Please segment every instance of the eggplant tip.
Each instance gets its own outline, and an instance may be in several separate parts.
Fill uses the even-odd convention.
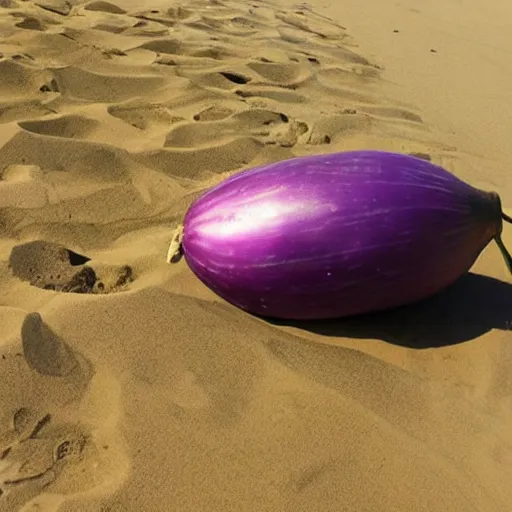
[[[501,235],[495,236],[495,240],[506,263],[508,270],[512,275],[512,257],[506,248],[501,238]],[[512,224],[512,217],[506,213],[501,208],[501,217],[503,221],[507,222]]]
[[[504,259],[508,269],[511,274],[512,274],[512,257],[506,248],[501,238],[498,234],[495,238],[496,243]]]
[[[171,241],[169,247],[166,259],[167,263],[175,263],[179,262],[183,254],[182,243],[184,230],[183,225],[179,225],[175,230]]]

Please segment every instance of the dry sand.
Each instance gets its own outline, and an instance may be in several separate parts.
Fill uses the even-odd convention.
[[[257,0],[138,3],[131,1],[0,0],[0,511],[160,511],[509,512],[512,508],[512,285],[496,246],[489,246],[475,266],[475,273],[433,301],[366,321],[333,322],[304,326],[276,326],[251,317],[221,301],[192,275],[185,263],[166,265],[166,248],[189,203],[202,192],[236,170],[297,155],[369,147],[424,154],[478,186],[500,189],[504,202],[512,204],[509,144],[512,127],[512,70],[509,59],[510,2],[445,1],[396,3],[390,1],[350,0],[310,6]],[[512,229],[503,238],[512,245]]]

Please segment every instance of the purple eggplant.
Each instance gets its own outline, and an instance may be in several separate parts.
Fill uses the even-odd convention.
[[[503,220],[512,222],[503,212],[498,194],[474,188],[443,168],[415,156],[377,151],[350,151],[296,158],[237,173],[208,191],[194,202],[187,211],[178,237],[180,250],[194,274],[208,287],[225,300],[252,314],[269,317],[295,320],[336,318],[388,309],[422,300],[448,287],[469,270],[487,245],[495,239],[512,273],[512,260],[501,239]]]

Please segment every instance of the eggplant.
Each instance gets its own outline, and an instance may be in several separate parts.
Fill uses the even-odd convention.
[[[471,268],[481,253],[492,240],[496,241],[511,272],[512,260],[501,239],[503,221],[512,222],[502,210],[500,196],[495,192],[477,189],[443,168],[416,156],[371,150],[360,150],[295,158],[236,173],[206,192],[189,207],[169,249],[168,261],[175,261],[182,255],[197,278],[226,301],[254,315],[279,319],[300,320],[338,318],[385,310],[423,300],[449,287]]]

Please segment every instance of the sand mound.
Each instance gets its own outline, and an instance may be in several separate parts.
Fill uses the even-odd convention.
[[[300,155],[368,147],[408,152],[455,169],[458,156],[424,121],[419,108],[401,102],[396,88],[382,78],[382,70],[360,53],[345,27],[303,4],[289,8],[262,1],[192,1],[180,4],[61,0],[27,1],[0,1],[0,29],[4,37],[0,61],[0,391],[0,510],[96,511],[100,510],[203,511],[359,510],[509,512],[512,455],[506,406],[512,383],[503,345],[509,326],[512,298],[508,284],[474,275],[438,302],[369,323],[284,326],[258,321],[225,304],[194,277],[184,263],[169,267],[164,260],[173,229],[195,197],[236,170]],[[473,364],[474,356],[458,344],[480,336],[490,342],[475,349],[487,363],[485,376]],[[475,299],[477,291],[494,300]]]

